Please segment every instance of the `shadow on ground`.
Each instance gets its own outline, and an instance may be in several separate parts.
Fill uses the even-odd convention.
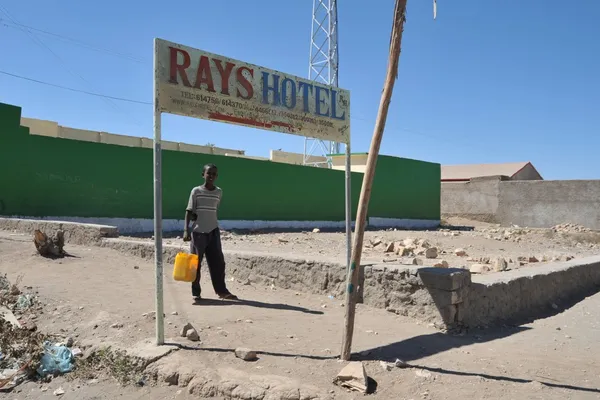
[[[570,390],[595,393],[600,393],[600,389],[558,383],[554,383],[543,381],[535,381],[528,379],[517,378],[497,375],[492,375],[483,373],[471,372],[456,371],[439,368],[435,368],[413,364],[411,364],[411,367],[422,369],[432,372],[449,375],[460,376],[480,377],[489,380],[517,383],[530,383],[537,382],[545,386]]]
[[[492,332],[483,332],[479,335],[454,336],[441,333],[436,333],[418,336],[394,343],[352,354],[352,361],[394,361],[399,358],[407,362],[411,368],[421,369],[440,374],[470,377],[479,377],[490,380],[527,384],[535,382],[548,387],[584,392],[600,393],[600,389],[545,381],[536,381],[508,376],[494,375],[476,372],[458,371],[441,368],[430,367],[411,362],[423,358],[444,352],[478,343],[485,343],[500,339],[532,329],[518,326],[517,328],[508,328]],[[321,361],[325,360],[338,359],[338,356],[324,356],[290,353],[283,353],[264,350],[257,350],[257,354],[277,357],[300,358]],[[178,344],[171,344],[183,350],[206,352],[227,353],[234,352],[234,349],[220,348],[199,348]]]
[[[299,312],[316,315],[323,315],[323,312],[309,309],[302,307],[279,303],[269,303],[252,300],[246,300],[242,299],[235,301],[228,301],[212,299],[203,299],[192,303],[196,306],[246,306],[260,308]]]
[[[394,361],[398,358],[408,362],[431,356],[437,354],[450,350],[472,345],[473,344],[490,342],[529,330],[532,328],[520,327],[515,328],[505,328],[489,332],[482,331],[478,334],[460,335],[454,335],[438,332],[430,334],[417,336],[398,342],[370,349],[357,353],[353,353],[353,359],[361,361],[375,361],[379,360]]]

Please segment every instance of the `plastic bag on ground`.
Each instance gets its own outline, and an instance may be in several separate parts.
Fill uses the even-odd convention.
[[[41,359],[40,366],[37,371],[38,374],[43,377],[50,375],[72,372],[73,368],[73,356],[71,351],[68,347],[61,345],[57,345],[46,342],[45,345],[44,353]]]

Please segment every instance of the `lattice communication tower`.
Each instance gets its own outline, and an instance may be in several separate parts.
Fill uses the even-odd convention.
[[[338,29],[337,0],[313,0],[309,63],[309,79],[321,83],[338,87]],[[316,166],[331,167],[331,158],[327,157],[326,162],[322,159],[329,154],[340,154],[340,143],[305,137],[303,164]]]

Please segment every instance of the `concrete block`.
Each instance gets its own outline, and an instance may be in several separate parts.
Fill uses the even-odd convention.
[[[100,132],[80,129],[71,128],[67,127],[59,126],[58,136],[65,139],[85,141],[92,142],[100,142]]]
[[[35,135],[51,137],[59,137],[59,127],[57,122],[46,120],[27,118],[21,117],[21,126],[28,127],[30,134]]]
[[[212,147],[212,153],[216,155],[220,155],[233,154],[243,155],[245,154],[245,150],[229,149],[216,147]]]
[[[153,139],[143,137],[141,138],[140,139],[140,147],[152,149],[153,147]]]
[[[101,143],[108,144],[124,146],[133,147],[141,147],[141,138],[137,137],[121,135],[113,134],[105,132],[100,132],[100,139]]]
[[[208,154],[212,154],[212,151],[211,147],[207,146],[194,145],[190,144],[183,143],[179,143],[179,151],[186,152],[195,153]]]
[[[464,286],[456,290],[449,291],[432,288],[427,288],[432,298],[437,305],[455,305],[463,302],[467,298],[469,293],[468,286]]]
[[[178,151],[180,150],[179,143],[177,142],[167,141],[163,141],[161,142],[162,150]]]
[[[471,275],[469,271],[461,269],[451,268],[420,268],[418,271],[418,275],[426,287],[447,291],[454,291],[459,289],[464,286],[469,286],[471,279]]]

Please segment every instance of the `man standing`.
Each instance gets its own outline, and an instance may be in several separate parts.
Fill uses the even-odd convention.
[[[183,240],[186,242],[191,240],[190,252],[198,256],[198,267],[196,278],[192,284],[192,294],[195,301],[201,300],[201,291],[200,282],[202,261],[205,254],[215,293],[222,299],[237,300],[235,296],[228,291],[225,281],[225,262],[221,244],[220,233],[217,216],[217,210],[222,197],[222,190],[214,184],[218,176],[218,168],[213,164],[206,164],[203,169],[204,184],[192,189],[186,210]],[[192,231],[190,236],[189,228],[191,220],[193,222]]]

